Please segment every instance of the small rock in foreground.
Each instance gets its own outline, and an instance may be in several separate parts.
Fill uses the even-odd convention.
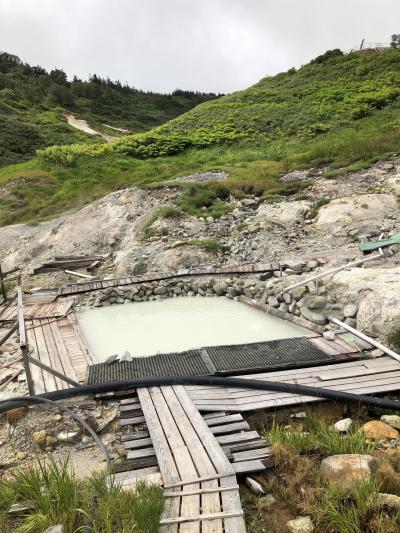
[[[396,415],[382,415],[380,419],[380,421],[388,425],[397,430],[400,430],[400,416]]]
[[[59,524],[59,525],[50,526],[50,527],[46,529],[43,533],[63,533],[64,529],[63,530],[63,525]]]
[[[394,439],[398,439],[400,435],[398,431],[389,425],[383,422],[379,421],[369,421],[362,426],[362,431],[364,431],[366,436],[366,440],[377,440],[382,441]]]
[[[376,500],[375,505],[378,508],[385,507],[389,507],[397,510],[400,511],[400,497],[392,494],[378,493]]]
[[[324,478],[331,483],[347,488],[352,488],[356,482],[367,478],[372,474],[376,472],[378,465],[378,461],[374,456],[359,454],[342,454],[328,457],[322,460],[321,465],[321,473]]]
[[[287,528],[290,533],[311,533],[314,531],[314,527],[310,517],[306,516],[307,517],[299,517],[295,519],[288,521],[286,525]]]
[[[66,431],[68,432],[63,432],[58,434],[57,437],[58,441],[65,443],[69,443],[73,442],[77,439],[79,435],[79,431]]]
[[[353,423],[352,419],[350,418],[344,418],[346,419],[339,420],[339,421],[335,423],[333,427],[338,431],[343,433],[347,433],[350,429]]]

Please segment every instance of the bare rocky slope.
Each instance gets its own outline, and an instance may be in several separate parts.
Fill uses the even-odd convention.
[[[356,244],[368,240],[376,240],[382,232],[386,238],[400,231],[400,219],[398,200],[400,193],[400,158],[381,162],[366,170],[329,179],[325,177],[323,171],[317,176],[301,172],[283,176],[281,180],[302,179],[309,181],[310,187],[299,196],[272,203],[260,203],[256,197],[249,196],[241,200],[231,199],[233,211],[217,220],[186,215],[156,219],[153,223],[153,237],[145,238],[144,229],[160,206],[172,205],[181,192],[172,186],[157,190],[147,190],[132,188],[114,192],[76,212],[37,224],[20,224],[0,228],[0,245],[2,262],[5,270],[19,266],[26,275],[34,268],[55,255],[106,254],[107,258],[101,275],[121,275],[214,265],[236,264],[250,262],[290,261],[294,263],[318,259],[323,270],[362,256]],[[386,249],[386,258],[338,274],[326,282],[331,298],[339,305],[355,301],[360,307],[356,324],[368,333],[385,336],[395,325],[400,312],[400,258],[398,245]],[[71,280],[65,273],[50,276],[43,275],[34,279],[34,284],[46,285],[65,283]],[[219,245],[212,249],[204,243],[211,240]],[[205,180],[204,173],[198,179]]]

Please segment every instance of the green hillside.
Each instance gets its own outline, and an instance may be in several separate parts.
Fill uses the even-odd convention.
[[[49,72],[38,66],[31,66],[22,62],[18,57],[2,52],[0,56],[0,165],[8,164],[28,159],[34,156],[36,149],[56,144],[87,143],[96,143],[100,141],[69,126],[62,114],[69,112],[87,120],[91,126],[100,131],[116,136],[122,134],[102,124],[137,132],[142,132],[159,125],[185,112],[198,104],[217,95],[176,90],[173,94],[160,94],[141,91],[94,75],[86,82],[75,77],[69,82],[64,71],[56,69]]]
[[[21,165],[5,168],[0,173],[0,186],[9,193],[0,200],[0,224],[23,220],[35,220],[52,216],[72,207],[76,208],[119,187],[134,185],[158,187],[167,179],[216,168],[230,172],[230,178],[224,185],[225,191],[206,190],[207,184],[185,192],[184,204],[189,212],[201,213],[202,206],[212,211],[214,199],[225,198],[229,192],[239,197],[252,192],[267,201],[300,192],[305,184],[284,185],[277,179],[281,173],[297,168],[322,167],[328,176],[364,167],[389,154],[400,152],[400,50],[387,50],[380,53],[343,55],[338,49],[327,53],[299,69],[265,78],[251,88],[201,104],[175,119],[150,131],[124,137],[109,144],[57,146],[38,151],[38,158]],[[217,213],[223,214],[224,209],[217,209]]]

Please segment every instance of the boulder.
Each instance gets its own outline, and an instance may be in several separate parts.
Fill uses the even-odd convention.
[[[327,321],[326,316],[322,313],[312,310],[305,306],[302,306],[300,310],[302,316],[311,322],[321,325],[325,325],[326,321]]]
[[[357,329],[371,336],[379,336],[383,338],[389,336],[392,330],[398,326],[400,313],[400,267],[393,268],[355,268],[335,274],[330,283],[330,290],[338,294],[342,293],[347,300],[358,300],[362,294],[357,315]]]
[[[298,221],[303,220],[310,211],[311,203],[306,201],[300,200],[299,201],[287,202],[283,202],[272,204],[265,203],[259,206],[256,216],[256,220],[264,227],[270,227],[274,225],[280,225],[286,227],[296,224]]]
[[[361,429],[365,432],[366,440],[377,440],[382,441],[395,439],[399,437],[400,435],[398,431],[389,425],[383,422],[374,420],[368,422],[363,425]]]
[[[317,227],[321,227],[335,225],[339,224],[344,225],[352,225],[366,221],[374,221],[383,220],[388,212],[397,209],[397,202],[396,197],[391,194],[365,194],[340,198],[332,201],[328,204],[320,208],[316,222]]]
[[[314,295],[309,295],[305,297],[302,299],[304,306],[305,306],[311,309],[322,309],[326,306],[327,302],[327,300],[324,296]]]
[[[354,454],[342,454],[328,457],[322,460],[320,469],[323,477],[329,482],[333,484],[336,484],[348,489],[353,487],[354,483],[367,478],[376,472],[378,466],[378,462],[376,458],[370,455]]]
[[[380,421],[388,425],[397,430],[400,430],[400,416],[396,415],[382,415],[380,419]]]
[[[287,528],[290,533],[311,533],[314,531],[314,527],[310,517],[306,516],[307,517],[298,517],[294,519],[287,522],[286,525]]]
[[[346,419],[339,420],[339,421],[335,423],[333,427],[338,431],[343,433],[347,433],[350,429],[353,424],[353,422],[351,418],[344,418]]]

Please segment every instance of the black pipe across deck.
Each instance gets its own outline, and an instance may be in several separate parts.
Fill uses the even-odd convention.
[[[291,368],[311,365],[317,363],[331,362],[333,358],[319,349],[305,337],[296,337],[277,340],[235,345],[215,346],[185,351],[141,357],[136,357],[130,362],[99,363],[88,367],[86,381],[88,385],[116,381],[157,377],[243,374],[269,370]]]

